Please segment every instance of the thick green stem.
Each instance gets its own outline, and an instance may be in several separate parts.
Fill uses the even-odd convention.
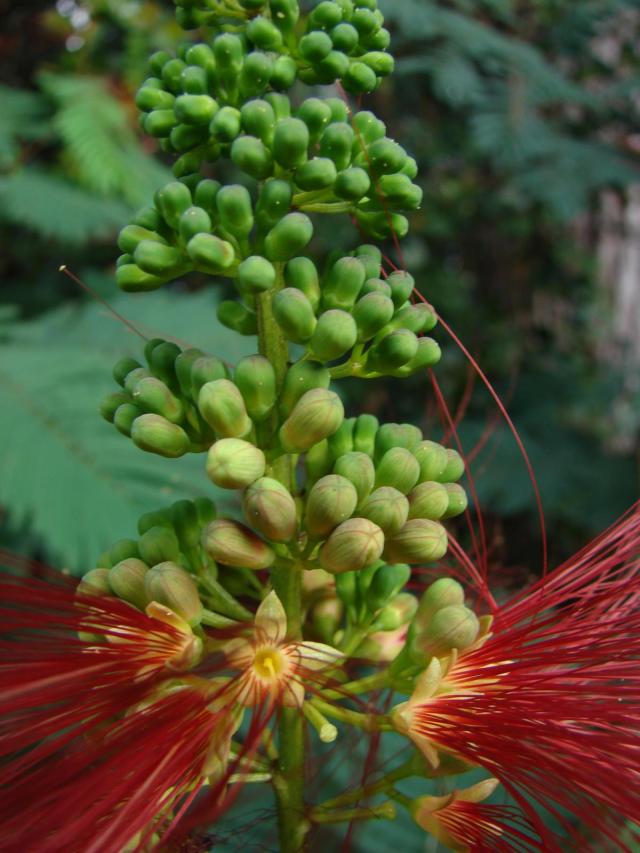
[[[305,817],[304,790],[304,717],[298,709],[284,708],[281,713],[278,735],[278,749],[279,755],[273,781],[277,800],[280,849],[283,853],[298,853],[305,848],[305,837],[310,826]],[[274,318],[272,308],[272,292],[266,292],[257,296],[256,303],[260,353],[270,360],[275,370],[278,388],[282,383],[287,369],[288,353],[287,344]],[[273,587],[282,603],[287,617],[288,635],[289,639],[300,639],[302,634],[302,609],[301,605],[302,569],[298,564],[277,565],[272,569],[271,576]],[[270,475],[282,482],[289,489],[293,488],[292,459],[285,455],[277,459],[271,467]],[[277,286],[281,286],[281,274]],[[271,424],[272,436],[275,425]]]

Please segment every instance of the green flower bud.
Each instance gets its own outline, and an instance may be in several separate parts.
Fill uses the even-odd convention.
[[[458,452],[452,449],[446,449],[447,462],[444,469],[437,478],[441,483],[451,483],[460,479],[464,473],[465,469],[464,461]]]
[[[314,263],[309,258],[303,257],[297,257],[290,260],[286,265],[284,271],[284,279],[287,287],[296,288],[304,293],[313,308],[314,312],[317,310],[320,300],[320,289],[318,273]]]
[[[200,528],[197,509],[193,501],[183,499],[173,503],[169,510],[174,529],[179,541],[181,550],[186,551],[190,551],[199,546]]]
[[[330,473],[334,459],[326,439],[312,446],[307,452],[304,459],[305,469],[305,478],[307,489],[323,476]]]
[[[374,50],[365,54],[361,57],[361,61],[374,71],[377,76],[386,76],[392,73],[394,68],[394,58],[388,53],[378,50]]]
[[[145,131],[151,136],[158,138],[166,138],[174,127],[177,120],[173,109],[154,109],[145,116],[142,122]]]
[[[275,371],[270,361],[262,355],[246,356],[238,362],[234,376],[234,382],[242,394],[248,414],[254,422],[259,422],[265,419],[273,409],[277,398],[276,379]]]
[[[311,12],[308,19],[308,24],[311,29],[329,29],[336,26],[342,19],[342,10],[338,5],[328,0],[322,0]]]
[[[324,99],[310,97],[304,100],[297,112],[297,117],[305,123],[309,131],[311,143],[317,142],[332,118],[331,108]]]
[[[210,499],[202,497],[198,497],[193,502],[197,512],[199,524],[203,525],[217,517],[217,514],[215,505]]]
[[[295,177],[296,184],[303,190],[309,191],[322,189],[333,186],[337,176],[336,168],[332,160],[328,158],[318,157],[314,157],[296,170]]]
[[[355,451],[351,451],[337,458],[333,469],[334,473],[346,478],[353,484],[356,490],[358,498],[358,503],[361,503],[370,493],[373,488],[375,479],[375,469],[372,460],[367,454]]]
[[[173,181],[155,193],[155,205],[171,228],[178,231],[180,217],[193,204],[191,193],[187,187],[182,183],[178,181]]]
[[[359,37],[358,31],[350,23],[344,22],[339,24],[332,29],[330,34],[334,48],[348,54],[352,53],[358,45]]]
[[[415,287],[415,280],[408,272],[399,270],[392,273],[387,277],[387,283],[391,288],[391,297],[396,308],[400,308],[410,297]]]
[[[119,288],[126,292],[145,292],[157,289],[165,283],[165,278],[147,273],[135,264],[127,263],[117,267],[116,272],[116,283]]]
[[[213,483],[223,488],[234,489],[244,488],[263,476],[266,464],[263,452],[258,448],[246,441],[236,438],[224,438],[215,442],[208,451],[206,466],[206,473]]]
[[[166,242],[156,230],[151,230],[138,224],[130,224],[121,229],[118,236],[118,247],[124,252],[132,255],[140,243],[144,241],[155,242],[166,247]]]
[[[351,451],[353,444],[353,432],[356,418],[350,418],[344,420],[339,428],[328,440],[329,449],[334,459]]]
[[[143,611],[148,602],[144,587],[144,578],[149,569],[146,563],[136,558],[128,558],[116,564],[109,572],[108,578],[111,591],[119,598],[130,603]]]
[[[407,521],[402,529],[385,543],[385,559],[397,562],[406,562],[412,564],[431,562],[441,559],[447,551],[448,542],[445,528],[437,522],[424,519],[412,519]]]
[[[311,221],[305,214],[296,212],[285,215],[267,234],[265,240],[265,254],[271,261],[287,261],[299,253],[311,240],[313,233],[313,227]]]
[[[144,591],[148,600],[157,602],[169,608],[175,613],[193,626],[200,623],[203,610],[196,585],[190,575],[172,561],[164,561],[148,570],[144,578]]]
[[[163,65],[161,73],[161,77],[166,86],[173,92],[176,93],[180,91],[181,75],[187,65],[181,60],[177,58],[172,58]]]
[[[214,116],[210,124],[210,132],[213,139],[223,143],[231,142],[237,137],[240,132],[241,126],[241,112],[232,106],[224,106]]]
[[[272,19],[284,34],[291,33],[299,17],[300,13],[299,3],[295,0],[270,0],[269,4],[271,12]]]
[[[458,483],[446,483],[444,486],[447,496],[448,504],[443,516],[445,518],[449,518],[457,516],[461,514],[467,509],[468,503],[468,499],[465,491]]]
[[[381,292],[370,292],[359,299],[353,310],[353,316],[357,326],[359,342],[364,342],[370,339],[391,320],[394,312],[394,306],[392,300]]]
[[[333,44],[330,37],[322,31],[316,30],[302,37],[299,43],[299,50],[302,57],[312,64],[320,61],[332,51]]]
[[[110,595],[112,594],[109,582],[109,569],[105,568],[96,568],[85,573],[81,579],[77,587],[76,592],[82,595]]]
[[[152,528],[157,527],[165,527],[174,533],[174,528],[171,513],[167,510],[159,510],[143,514],[138,520],[137,528],[139,535],[142,535]],[[139,551],[135,556],[140,556]]]
[[[151,84],[154,78],[150,78],[150,80],[145,81],[138,90],[135,97],[135,103],[141,111],[148,112],[155,110],[167,110],[173,107],[175,99],[172,94]]]
[[[410,330],[417,334],[418,333],[431,331],[437,323],[437,318],[430,306],[424,303],[419,303],[414,305],[409,304],[400,309],[394,316],[392,324],[394,328],[405,328]]]
[[[432,367],[439,362],[442,354],[440,347],[434,339],[426,337],[422,337],[418,339],[418,348],[416,353],[410,361],[398,368],[391,371],[391,375],[403,377],[411,375],[421,369]]]
[[[282,55],[277,58],[274,64],[270,81],[270,85],[275,89],[279,91],[283,91],[289,89],[295,82],[297,75],[297,66],[295,62],[291,57]]]
[[[381,27],[378,31],[363,38],[362,43],[368,50],[383,51],[389,47],[391,39],[390,32],[384,28]]]
[[[387,604],[383,608],[377,616],[371,627],[373,631],[394,631],[411,622],[415,614],[418,604],[416,597],[410,593],[399,593]]]
[[[185,93],[193,95],[199,95],[208,94],[208,81],[207,74],[204,68],[197,65],[191,65],[185,68],[181,76],[181,84]],[[211,59],[215,67],[215,61],[211,52]],[[200,46],[209,49],[205,44]]]
[[[241,117],[243,127],[246,133],[261,140],[264,144],[269,145],[273,136],[276,124],[276,120],[275,113],[272,106],[265,99],[255,99],[244,104],[241,109]]]
[[[331,268],[323,283],[322,292],[322,299],[323,307],[350,310],[356,299],[365,279],[365,272],[364,267],[358,259],[353,257],[342,257]]]
[[[281,220],[290,209],[292,196],[291,184],[287,181],[276,179],[270,179],[265,182],[260,193],[256,207],[256,218],[262,227],[271,227]]]
[[[288,415],[298,401],[306,392],[315,388],[321,388],[328,389],[330,382],[330,374],[326,368],[316,362],[302,361],[291,366],[286,373],[280,397],[280,413],[284,416]]]
[[[286,451],[295,453],[304,451],[336,432],[344,417],[344,407],[339,397],[335,393],[323,388],[315,388],[304,393],[295,405],[289,416],[280,429],[279,436],[283,447]]]
[[[144,532],[138,543],[138,551],[140,557],[149,567],[168,560],[173,561],[179,560],[180,548],[178,539],[173,529],[166,526],[153,526]]]
[[[319,558],[321,566],[331,573],[339,573],[355,571],[362,569],[378,560],[384,547],[384,535],[381,529],[372,522],[364,518],[350,518],[338,526],[331,534],[320,549]]]
[[[116,392],[106,396],[102,401],[100,405],[100,415],[107,421],[113,423],[117,409],[124,404],[129,404],[131,399],[127,394],[120,392]]]
[[[374,344],[368,352],[366,366],[368,370],[382,373],[406,365],[415,356],[418,350],[418,339],[415,334],[407,329],[399,329],[388,334],[378,343]]]
[[[382,279],[370,277],[366,280],[363,286],[360,295],[360,299],[371,293],[378,293],[390,298],[391,290],[389,286]]]
[[[193,360],[190,369],[190,381],[192,398],[197,399],[200,389],[208,382],[216,381],[218,379],[227,378],[228,374],[227,370],[223,362],[215,356],[201,356]]]
[[[143,411],[148,411],[162,416],[172,423],[180,423],[184,417],[184,408],[180,400],[172,394],[164,382],[154,377],[147,377],[140,380],[136,385],[132,395],[135,404],[139,406]]]
[[[396,596],[409,580],[411,576],[410,566],[402,564],[384,564],[379,567],[374,574],[366,594],[366,603],[369,610],[374,612],[385,606],[388,602]]]
[[[347,72],[343,78],[343,84],[346,90],[355,94],[361,94],[372,91],[376,88],[377,82],[377,77],[375,72],[364,62],[357,61],[350,64]]]
[[[212,271],[217,272],[229,268],[235,260],[235,252],[233,247],[229,242],[222,240],[215,235],[202,233],[196,235],[187,243],[186,250],[190,258],[205,271]]]
[[[323,361],[331,361],[342,356],[354,346],[357,340],[357,327],[352,315],[343,310],[333,309],[321,314],[310,342],[310,346],[314,354]]]
[[[378,420],[375,416],[368,414],[364,414],[357,417],[353,435],[353,447],[354,451],[363,452],[373,458],[374,452],[376,436],[379,426]]]
[[[123,383],[126,391],[132,394],[138,383],[143,378],[149,377],[151,376],[150,372],[143,368],[136,368],[127,373]]]
[[[334,185],[334,192],[337,197],[349,201],[358,201],[364,197],[369,191],[371,183],[369,176],[365,170],[359,167],[352,167],[345,169],[338,174]]]
[[[208,125],[211,120],[219,108],[218,104],[211,96],[204,94],[182,94],[175,101],[174,107],[175,114],[179,121],[192,125]]]
[[[247,488],[243,497],[243,510],[248,522],[266,538],[276,542],[288,542],[294,537],[297,527],[297,514],[295,501],[291,494],[281,483],[274,479],[263,476]]]
[[[426,659],[435,656],[443,656],[455,649],[462,651],[470,647],[476,641],[479,631],[479,622],[473,611],[462,605],[450,605],[442,608],[435,612],[423,631],[415,635],[412,644],[412,657]]]
[[[229,185],[221,188],[216,197],[216,202],[222,225],[235,236],[240,239],[246,238],[252,230],[254,221],[251,198],[247,189],[240,185]]]
[[[392,237],[398,239],[402,239],[408,233],[409,225],[408,219],[404,216],[400,214],[392,212],[384,211],[356,209],[355,214],[357,222],[362,231],[368,234],[373,238],[382,240]]]
[[[432,582],[427,588],[420,599],[415,619],[417,629],[420,633],[430,621],[435,613],[439,610],[446,607],[463,605],[465,596],[463,587],[460,583],[449,577],[442,577]]]
[[[169,136],[169,150],[186,153],[190,152],[199,145],[207,141],[209,134],[206,126],[196,126],[184,124],[179,124],[174,127]],[[196,154],[182,158],[174,164],[174,174],[184,176],[197,167],[201,158]]]
[[[275,130],[272,147],[273,155],[276,162],[285,169],[292,169],[302,165],[307,159],[307,152],[310,140],[309,131],[305,123],[300,118],[285,118],[278,122]]]
[[[446,487],[441,484],[431,481],[425,481],[416,486],[409,494],[409,518],[424,518],[434,520],[438,520],[445,517],[449,504],[449,498]]]
[[[446,467],[448,459],[446,449],[433,441],[425,440],[419,443],[417,447],[413,448],[413,454],[420,466],[420,473],[419,482],[423,482],[429,480],[435,480],[439,481]]]
[[[400,531],[407,521],[409,508],[407,498],[399,491],[392,487],[384,486],[374,490],[359,508],[360,515],[372,521],[382,529],[386,536],[390,536]]]
[[[305,527],[312,538],[324,538],[341,523],[351,516],[356,507],[358,499],[357,492],[353,484],[345,478],[339,475],[332,474],[323,477],[316,482],[309,492],[306,503],[305,518]]]
[[[226,300],[220,302],[217,308],[217,318],[221,324],[243,335],[248,336],[257,335],[258,331],[256,314],[248,309],[240,303],[232,300]]]
[[[423,191],[418,185],[414,184],[408,176],[402,173],[398,173],[393,175],[385,175],[380,178],[376,185],[376,189],[387,201],[390,204],[397,208],[408,210],[416,210],[420,208],[423,196]]]
[[[333,124],[329,124],[324,131],[320,143],[320,155],[333,161],[338,170],[345,170],[351,165],[351,154],[354,141],[354,133],[349,124],[343,123],[337,123]]]
[[[219,182],[211,179],[205,179],[199,181],[194,190],[194,201],[196,206],[206,211],[212,220],[216,218],[217,212],[216,198],[221,186]]]
[[[251,530],[244,525],[228,519],[216,519],[208,524],[202,534],[202,545],[206,552],[216,561],[226,566],[241,567],[258,570],[270,567],[275,559],[275,552]]]
[[[262,180],[271,175],[273,168],[273,163],[271,152],[260,139],[254,136],[247,135],[236,138],[231,147],[231,158],[237,167],[257,180]]]
[[[174,458],[184,455],[189,449],[190,445],[189,437],[183,429],[177,425],[170,422],[160,415],[152,414],[144,414],[135,418],[131,426],[131,437],[136,445],[142,449],[165,457]]]
[[[259,293],[273,288],[276,280],[276,272],[274,266],[266,259],[261,256],[256,255],[247,258],[241,262],[238,268],[237,277],[239,287],[241,291],[245,291],[249,293]]]
[[[389,423],[381,425],[377,432],[375,440],[375,458],[377,462],[381,460],[385,453],[389,450],[395,447],[400,447],[412,450],[418,446],[422,438],[421,430],[412,424],[406,424]]]
[[[328,55],[315,66],[315,70],[318,75],[319,82],[327,84],[331,83],[337,79],[344,77],[348,70],[349,66],[349,59],[345,54],[339,51],[332,50]]]
[[[212,382],[207,382],[200,390],[198,397],[198,408],[203,418],[215,431],[220,437],[238,438],[247,434],[250,430],[252,425],[247,413],[245,404],[240,391],[234,383],[225,379],[219,379]]]
[[[408,494],[418,481],[420,470],[418,462],[410,451],[402,447],[393,447],[384,454],[377,465],[376,472],[376,486],[392,486],[404,494]]]
[[[157,77],[161,75],[163,67],[172,59],[171,55],[165,51],[155,51],[149,58],[149,66],[153,74]]]
[[[241,70],[244,54],[244,47],[241,39],[236,35],[229,33],[223,33],[215,38],[213,42],[213,50],[216,63],[220,68],[237,73]]]
[[[317,323],[313,307],[303,292],[295,288],[284,288],[276,293],[273,299],[273,310],[274,316],[284,335],[287,339],[296,343],[303,343],[310,339],[316,327]]]
[[[358,32],[360,36],[367,36],[377,31],[381,25],[378,15],[375,11],[375,5],[363,2],[357,2],[358,7],[351,17],[351,22]]]
[[[252,20],[248,25],[246,29],[246,34],[250,41],[260,49],[268,51],[277,51],[282,47],[283,41],[281,32],[266,18],[260,15]]]
[[[271,57],[259,51],[255,51],[247,56],[243,65],[239,82],[240,95],[245,98],[262,94],[267,88],[273,68],[273,61]]]
[[[326,597],[314,604],[311,610],[311,620],[318,635],[324,642],[332,643],[335,634],[341,623],[344,611],[344,605],[337,597]]]

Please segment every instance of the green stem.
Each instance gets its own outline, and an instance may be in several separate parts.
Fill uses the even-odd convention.
[[[361,786],[322,803],[315,807],[312,813],[313,815],[319,810],[326,810],[340,808],[351,805],[367,798],[391,789],[396,782],[417,774],[413,758],[390,772],[376,782]]]
[[[273,782],[277,801],[281,853],[300,853],[304,848],[309,825],[305,817],[304,792],[304,719],[298,708],[282,708],[278,732],[278,757]],[[259,345],[260,353],[270,360],[275,370],[277,386],[281,387],[287,369],[288,355],[287,344],[273,316],[271,291],[259,295],[256,300]],[[302,635],[302,569],[297,565],[276,565],[271,572],[272,585],[283,605],[287,618],[287,635],[290,640],[300,639]],[[291,459],[285,455],[274,461],[270,474],[289,489],[293,487]],[[278,269],[277,289],[282,286],[282,270]],[[278,423],[272,423],[272,435]]]
[[[308,702],[319,711],[327,716],[365,730],[370,732],[384,730],[389,731],[394,730],[386,715],[376,714],[366,714],[348,709],[341,706],[337,706],[324,701],[318,697],[314,697]]]
[[[314,823],[334,823],[358,820],[385,819],[392,820],[396,818],[396,809],[392,802],[387,801],[379,805],[366,808],[346,809],[347,810],[329,812],[315,811],[310,815]]]
[[[347,694],[362,694],[379,688],[388,686],[388,674],[387,669],[365,677],[346,683],[339,689],[325,689],[320,691],[323,699],[335,699],[348,698]]]

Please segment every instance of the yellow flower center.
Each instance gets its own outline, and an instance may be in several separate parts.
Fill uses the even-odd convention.
[[[256,651],[253,663],[253,667],[257,675],[263,679],[277,679],[283,672],[286,666],[286,663],[282,654],[277,648],[271,647],[263,647]]]

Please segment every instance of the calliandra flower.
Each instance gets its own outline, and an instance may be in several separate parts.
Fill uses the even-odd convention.
[[[640,518],[637,509],[528,592],[508,602],[496,613],[494,632],[473,649],[441,660],[434,657],[418,681],[412,698],[392,712],[398,728],[411,738],[435,767],[440,749],[487,769],[502,782],[540,835],[547,850],[563,850],[578,837],[574,819],[595,835],[615,842],[624,820],[637,821],[640,812]],[[552,835],[544,811],[559,825],[562,836]]]
[[[135,705],[156,685],[197,663],[202,644],[186,623],[166,607],[152,602],[144,613],[115,598],[74,592],[72,587],[3,577],[0,581],[0,620],[3,635],[0,641],[0,756],[15,756],[0,767],[0,783],[12,784],[14,778],[68,741]]]
[[[239,670],[240,674],[234,679],[233,694],[236,702],[248,707],[268,699],[273,703],[291,707],[301,706],[304,700],[305,688],[315,685],[319,678],[317,671],[336,665],[341,657],[340,652],[326,644],[309,641],[286,641],[287,621],[284,609],[276,593],[271,591],[257,609],[251,635],[230,640],[224,646],[223,651],[231,668]]]
[[[412,802],[410,811],[415,822],[450,850],[462,853],[469,851],[476,853],[510,853],[514,851],[542,850],[530,833],[530,829],[515,812],[513,807],[501,805],[489,805],[482,802],[493,793],[500,783],[498,779],[490,778],[464,789],[457,789],[443,796],[422,796]]]
[[[230,739],[238,723],[238,717],[211,709],[212,686],[203,683],[178,686],[152,697],[138,709],[74,742],[41,763],[35,772],[24,775],[3,791],[0,810],[4,851],[36,850],[40,853],[58,853],[63,850],[72,853],[116,853],[123,850],[149,849],[165,842],[190,804],[204,791],[212,760],[216,768],[222,752],[228,754]],[[222,795],[224,784],[213,781],[209,796],[218,800]]]

